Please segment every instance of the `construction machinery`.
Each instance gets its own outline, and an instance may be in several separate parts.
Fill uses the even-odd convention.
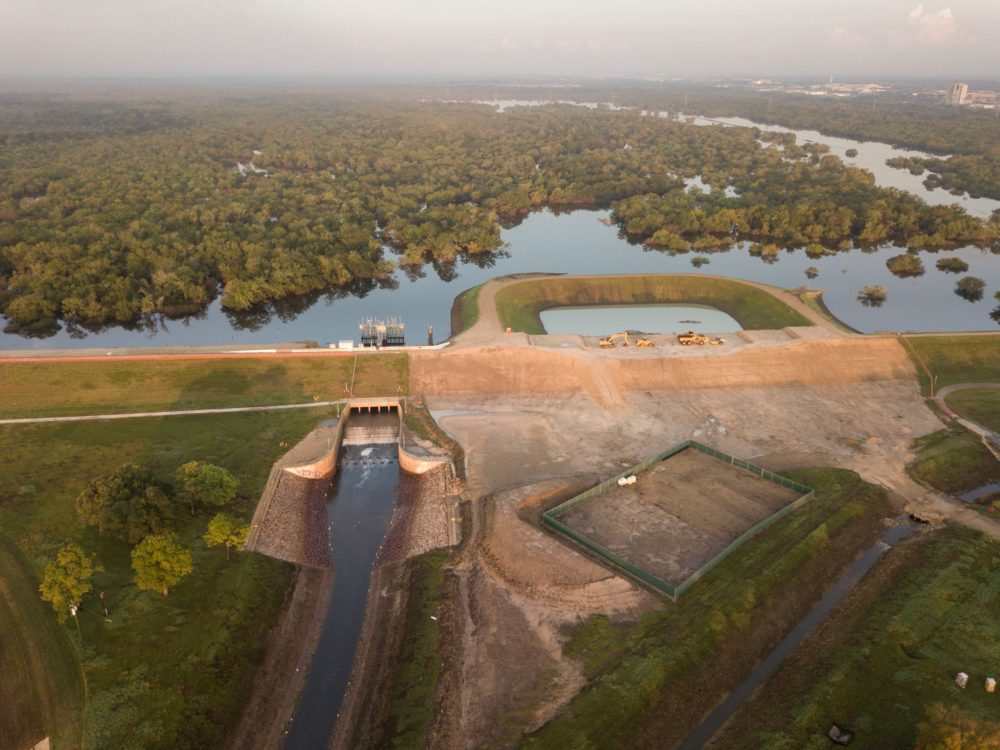
[[[635,342],[635,346],[642,348],[650,348],[654,347],[654,343],[647,338],[643,337],[638,337]]]
[[[678,335],[678,342],[682,345],[703,345],[708,344],[710,340],[708,336],[701,335],[693,331],[688,331]]]
[[[724,339],[720,337],[714,337],[714,338],[691,331],[686,332],[678,335],[678,342],[682,345],[721,345],[725,343]]]
[[[627,332],[624,332],[611,335],[607,337],[600,339],[599,344],[602,348],[611,348],[615,346],[617,341],[621,338],[623,347],[629,347],[629,337]]]

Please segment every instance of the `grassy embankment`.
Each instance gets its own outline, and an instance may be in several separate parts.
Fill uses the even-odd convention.
[[[479,314],[478,299],[484,283],[461,292],[454,300],[451,310],[451,338],[472,327],[478,320]]]
[[[911,474],[920,481],[945,492],[958,493],[1000,479],[1000,464],[979,439],[957,424],[951,423],[948,428],[923,437],[916,441],[917,457],[909,468]],[[914,360],[924,394],[930,396],[932,376],[936,390],[948,385],[975,382],[1000,382],[1000,336],[932,336],[928,337],[904,337],[904,345]],[[1000,427],[1000,389],[956,391],[947,397],[947,402],[955,412],[988,426]]]
[[[936,390],[952,384],[983,382],[1000,382],[1000,336],[986,335],[975,336],[964,335],[960,336],[924,336],[902,337],[912,357],[915,351],[919,358],[916,362],[919,378],[925,395],[930,395],[930,380],[921,363],[934,375]]]
[[[440,633],[442,624],[439,619],[446,592],[444,565],[449,557],[449,550],[438,550],[421,556],[411,561],[405,620],[401,625],[404,634],[396,663],[386,720],[386,735],[389,747],[416,748],[424,746],[426,734],[436,711],[435,697],[442,668]]]
[[[707,305],[726,312],[745,329],[775,329],[790,326],[811,326],[811,321],[764,290],[732,280],[700,277],[670,276],[610,276],[597,279],[566,277],[533,279],[499,289],[496,296],[497,310],[502,326],[532,334],[545,334],[539,313],[547,309],[564,306],[685,303]]]
[[[166,481],[183,462],[198,459],[224,466],[240,480],[240,495],[228,511],[249,519],[273,461],[326,415],[325,409],[280,412],[0,427],[0,455],[4,455],[4,481],[0,485],[0,528],[28,565],[0,567],[2,586],[15,595],[3,598],[4,606],[17,611],[0,619],[5,644],[27,639],[17,653],[45,653],[55,660],[51,675],[70,675],[78,656],[90,690],[83,721],[42,715],[24,717],[19,701],[0,701],[0,727],[20,727],[29,732],[60,730],[92,747],[194,748],[217,747],[236,718],[269,629],[278,616],[292,577],[293,567],[260,556],[237,554],[227,563],[224,551],[206,548],[201,539],[209,515],[191,516],[186,506],[177,508],[175,528],[194,557],[194,572],[179,583],[166,599],[133,586],[129,545],[76,524],[75,498],[92,478],[129,461],[142,464]],[[3,394],[17,393],[16,410],[50,413],[61,409],[52,387],[78,411],[112,411],[296,401],[322,387],[331,367],[339,378],[338,360],[248,361],[230,362],[189,361],[41,364],[30,379],[24,363],[4,366],[0,373],[15,373],[16,381],[3,380]],[[94,576],[94,592],[83,599],[79,635],[71,622],[59,626],[49,606],[37,598],[38,577],[59,547],[72,541],[96,556],[106,570]],[[368,359],[391,363],[387,369],[361,367],[361,356],[354,392],[375,392],[405,372],[406,357]],[[22,662],[0,670],[0,697],[27,691],[26,680],[44,681],[50,668]],[[76,644],[74,657],[59,657],[58,637]],[[103,590],[110,616],[105,620],[96,594]],[[59,705],[72,714],[72,702],[65,698]],[[102,383],[98,390],[81,383]],[[66,676],[66,691],[75,684]],[[111,385],[121,377],[117,393]]]
[[[966,735],[966,744],[919,741],[918,727],[933,704],[945,704],[985,721],[986,735],[1000,737],[995,696],[983,690],[984,677],[995,676],[1000,659],[1000,543],[963,527],[949,526],[926,538],[905,543],[878,567],[820,632],[806,642],[793,659],[737,717],[735,730],[722,747],[825,748],[832,746],[823,735],[834,721],[857,732],[852,748],[985,747]],[[956,689],[953,679],[960,670],[971,675],[966,690]],[[934,721],[938,729],[946,729],[948,722]]]
[[[945,429],[924,436],[913,442],[918,456],[908,467],[910,474],[919,481],[945,492],[956,494],[996,481],[1000,481],[1000,464],[983,444],[979,437],[958,426],[950,426]]]
[[[80,746],[84,695],[84,683],[75,649],[66,630],[60,626],[38,594],[38,581],[30,564],[7,538],[0,536],[0,748],[29,748],[48,735],[55,748]]]
[[[946,403],[957,413],[995,432],[1000,433],[1000,388],[982,388],[980,389],[966,389],[953,392],[946,397]]]
[[[826,469],[789,471],[787,475],[816,489],[815,501],[808,503],[738,549],[675,603],[667,603],[663,610],[645,614],[637,623],[621,625],[595,615],[574,630],[563,653],[581,660],[589,684],[563,712],[525,740],[528,748],[662,748],[676,744],[696,726],[702,716],[755,665],[811,607],[822,591],[816,581],[833,581],[858,552],[872,544],[882,529],[877,520],[892,512],[884,491],[861,481],[852,471]]]
[[[344,399],[353,375],[355,396],[394,395],[401,384],[405,390],[408,383],[408,359],[405,354],[364,354],[353,356],[278,359],[266,358],[219,360],[122,360],[94,362],[0,362],[0,417],[10,418],[269,405]]]
[[[842,321],[833,314],[826,305],[823,299],[821,292],[807,291],[798,295],[800,300],[813,311],[838,328],[847,333],[862,333]]]

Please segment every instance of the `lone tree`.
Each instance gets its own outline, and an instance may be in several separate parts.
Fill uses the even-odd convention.
[[[224,545],[226,549],[227,560],[230,560],[230,549],[241,545],[245,542],[250,529],[249,525],[241,520],[225,513],[218,513],[210,520],[203,538],[208,547]]]
[[[871,307],[878,307],[882,305],[887,298],[887,292],[884,285],[873,285],[863,287],[858,294],[858,299],[863,305]]]
[[[173,517],[170,498],[164,485],[156,481],[149,470],[135,464],[126,464],[113,472],[93,480],[77,498],[76,508],[79,521],[84,525],[95,526],[103,533],[109,533],[133,545],[149,534],[162,532]]]
[[[907,252],[891,258],[887,260],[886,264],[890,271],[896,276],[902,278],[921,276],[924,272],[924,267],[921,259],[914,253]]]
[[[193,516],[197,507],[212,507],[216,508],[224,506],[234,499],[240,482],[225,468],[199,461],[191,461],[181,466],[177,471],[177,476],[181,498],[189,504]]]
[[[986,284],[984,280],[980,278],[972,276],[966,276],[959,280],[956,285],[955,292],[958,295],[971,302],[975,302],[981,300],[984,295]]]
[[[42,582],[39,588],[42,600],[50,602],[60,622],[65,622],[67,614],[72,614],[76,619],[76,609],[85,594],[92,590],[91,579],[94,573],[102,568],[76,544],[70,544],[62,547],[57,553],[55,558],[46,565]]]
[[[172,533],[149,535],[131,551],[132,565],[135,572],[135,584],[142,590],[162,591],[163,597],[166,598],[170,587],[176,584],[193,569],[191,551],[182,546],[176,534]]]
[[[957,257],[940,258],[936,264],[938,270],[949,273],[963,273],[968,271],[969,267],[968,263]]]

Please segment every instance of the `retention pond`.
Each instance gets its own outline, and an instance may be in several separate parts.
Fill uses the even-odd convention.
[[[623,331],[639,331],[645,333],[679,333],[693,328],[713,333],[728,333],[742,330],[738,322],[726,313],[706,305],[618,305],[572,306],[552,308],[541,312],[539,316],[548,334],[578,334],[588,336],[606,336]]]

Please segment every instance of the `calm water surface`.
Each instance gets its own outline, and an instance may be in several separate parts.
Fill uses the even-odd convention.
[[[639,331],[647,333],[676,333],[694,329],[699,332],[726,333],[742,330],[738,322],[727,314],[715,308],[699,305],[652,305],[570,306],[554,308],[541,312],[540,317],[547,332],[553,334],[578,334],[588,336],[606,336],[623,331]]]

